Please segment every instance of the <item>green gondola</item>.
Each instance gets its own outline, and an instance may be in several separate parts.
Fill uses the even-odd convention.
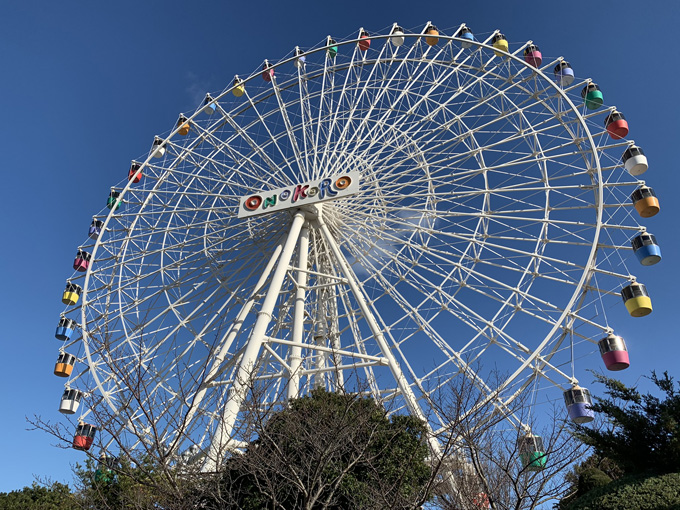
[[[520,460],[524,469],[531,471],[539,471],[545,468],[547,457],[541,436],[534,435],[530,433],[518,440],[518,448],[520,456]]]

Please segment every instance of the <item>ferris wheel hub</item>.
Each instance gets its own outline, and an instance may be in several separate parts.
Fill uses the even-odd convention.
[[[305,216],[308,221],[313,221],[315,220],[322,221],[323,204],[313,204],[309,205],[301,206],[300,210],[304,212]]]

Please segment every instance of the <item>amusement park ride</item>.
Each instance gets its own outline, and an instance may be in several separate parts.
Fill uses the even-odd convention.
[[[302,51],[299,47],[280,62],[265,61],[261,69],[211,96],[191,114],[180,114],[174,131],[154,139],[147,159],[133,162],[122,185],[112,188],[103,212],[92,219],[86,243],[79,247],[62,298],[65,307],[54,335],[62,343],[53,374],[67,379],[58,411],[79,417],[72,447],[88,451],[96,438],[106,452],[114,429],[133,448],[144,442],[150,416],[155,416],[154,431],[173,452],[200,451],[206,469],[215,469],[228,449],[243,444],[240,413],[250,386],[260,387],[263,402],[275,406],[318,387],[349,392],[361,382],[393,412],[408,412],[425,420],[434,434],[448,425],[430,406],[431,396],[459,377],[468,378],[492,405],[505,412],[523,392],[561,390],[570,419],[579,424],[593,420],[591,393],[574,376],[575,351],[588,353],[596,343],[608,371],[629,367],[628,348],[600,312],[621,297],[630,316],[643,317],[653,311],[648,291],[625,267],[626,262],[651,266],[662,259],[657,239],[636,222],[660,212],[655,192],[638,178],[649,168],[643,149],[628,138],[629,124],[618,108],[605,106],[602,89],[589,79],[577,78],[573,66],[561,57],[547,62],[534,42],[513,45],[497,30],[481,41],[463,24],[446,36],[430,23],[414,34],[395,24],[387,34],[370,34],[361,28],[355,37]],[[520,431],[520,462],[529,469],[542,469],[547,461],[542,439],[509,410],[506,420]],[[125,376],[142,367],[145,396],[133,398]],[[507,376],[493,387],[481,361],[507,370]]]

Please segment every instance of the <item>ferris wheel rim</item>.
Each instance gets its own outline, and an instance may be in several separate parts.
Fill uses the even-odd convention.
[[[508,378],[501,389],[510,384],[532,363],[570,315],[577,300],[583,296],[583,289],[592,272],[592,266],[597,257],[598,245],[603,222],[602,218],[604,205],[602,168],[600,162],[598,147],[584,117],[563,89],[558,86],[542,70],[553,64],[547,65],[540,69],[534,68],[516,55],[524,46],[513,53],[508,53],[503,57],[516,63],[520,63],[531,72],[539,76],[556,91],[569,106],[576,117],[587,136],[594,162],[597,187],[597,214],[594,233],[591,242],[591,249],[579,281],[575,286],[568,303],[564,306],[562,314],[559,319],[554,321],[554,325],[541,344],[539,344],[510,378]],[[82,299],[81,319],[83,342],[89,366],[96,364],[89,347],[86,315],[87,311],[85,306],[88,301],[88,293],[91,273],[97,271],[91,264],[85,275]],[[92,374],[101,393],[110,405],[114,405],[98,378],[97,371],[92,369]],[[303,52],[302,56],[310,56],[320,52],[323,56],[330,45]],[[286,64],[294,62],[301,55],[297,55],[272,65],[272,69],[278,69]],[[111,220],[117,215],[115,208],[111,208],[104,221],[103,231],[107,228]],[[496,52],[496,48],[488,44],[474,41],[474,45],[487,51]],[[121,192],[119,199],[123,200],[127,192],[135,187],[130,179]],[[151,166],[153,156],[150,153],[146,160],[141,164],[140,172]],[[103,236],[95,241],[92,256],[96,260],[97,250],[103,242]],[[180,127],[178,126],[164,139],[164,143],[171,142],[178,132]],[[334,44],[338,46],[356,45],[361,39],[354,39]],[[459,38],[440,34],[439,39],[457,42],[465,41]],[[228,95],[236,86],[226,89],[215,98],[216,102]],[[390,35],[369,36],[370,40],[389,40]],[[187,119],[190,123],[201,114],[202,106]],[[405,34],[408,38],[417,39],[422,38],[423,34]],[[258,73],[254,73],[242,81],[248,83],[255,79]],[[319,72],[325,77],[327,72],[325,67]],[[147,194],[151,197],[152,190]],[[479,218],[478,225],[483,219]]]

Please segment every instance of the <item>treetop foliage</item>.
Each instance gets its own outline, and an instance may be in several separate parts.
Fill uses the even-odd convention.
[[[412,416],[393,415],[389,418],[383,408],[370,398],[316,389],[308,396],[292,400],[289,407],[273,415],[260,430],[259,437],[241,454],[235,454],[228,462],[221,493],[225,499],[215,506],[225,508],[262,509],[335,509],[412,508],[426,498],[425,485],[431,477],[431,469],[426,460],[429,454],[425,424]]]
[[[25,510],[29,509],[42,510],[74,510],[82,508],[77,503],[76,499],[71,493],[69,486],[58,482],[54,482],[47,486],[44,486],[34,482],[31,487],[25,487],[21,490],[12,491],[8,493],[0,493],[0,510]]]
[[[567,504],[560,505],[561,510],[680,510],[680,473],[669,473],[662,475],[630,475],[604,485],[598,485],[581,497]]]

